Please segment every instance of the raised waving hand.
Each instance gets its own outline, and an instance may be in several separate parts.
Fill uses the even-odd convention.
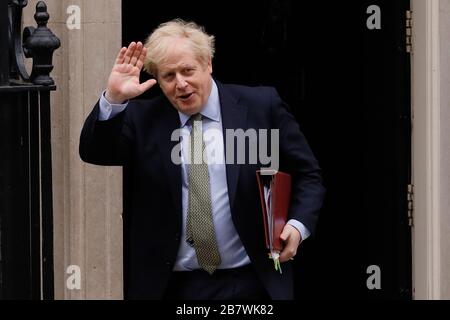
[[[120,51],[117,57],[108,80],[105,96],[110,103],[117,104],[133,98],[143,93],[152,87],[157,81],[153,79],[147,80],[146,82],[140,83],[139,78],[140,72],[143,66],[147,51],[141,42],[133,42],[127,47],[123,47]]]

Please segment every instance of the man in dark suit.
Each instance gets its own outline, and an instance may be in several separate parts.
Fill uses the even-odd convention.
[[[214,37],[207,34],[197,24],[175,20],[161,25],[152,34],[145,45],[134,42],[120,50],[108,81],[107,89],[85,122],[80,141],[80,155],[85,162],[101,165],[122,165],[129,175],[128,199],[124,204],[124,218],[128,227],[126,255],[129,263],[126,274],[126,299],[293,299],[293,281],[292,258],[296,255],[299,244],[314,231],[324,193],[318,164],[296,122],[274,89],[266,87],[250,87],[222,84],[212,77],[212,59],[214,52]],[[286,244],[279,258],[282,268],[282,274],[276,271],[265,246],[261,207],[255,172],[267,163],[260,159],[249,161],[254,144],[261,146],[265,143],[272,155],[278,155],[279,169],[292,175],[292,193],[288,221],[280,237]],[[239,151],[229,138],[229,132],[251,132],[256,134],[265,130],[278,133],[264,143],[260,134],[244,148],[246,162],[238,161]],[[131,100],[152,87],[157,82],[165,95],[150,100]],[[139,84],[139,75],[142,67],[156,78]],[[186,131],[180,141],[179,129]],[[215,136],[207,138],[207,132],[215,132]],[[206,149],[213,150],[205,156]]]

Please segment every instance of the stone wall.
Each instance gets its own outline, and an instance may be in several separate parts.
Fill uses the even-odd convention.
[[[95,104],[105,87],[107,78],[117,53],[121,46],[121,0],[46,0],[50,16],[49,27],[61,40],[61,47],[55,52],[54,61],[55,68],[51,75],[55,80],[58,90],[52,93],[52,132],[54,212],[55,293],[55,299],[123,299],[122,265],[122,179],[121,168],[113,167],[101,167],[83,163],[78,154],[79,135],[85,118]],[[66,286],[66,282],[70,275],[65,272],[70,265],[79,266],[81,278],[80,289]],[[35,25],[33,17],[37,0],[30,0],[24,11],[24,26]],[[67,11],[70,6],[79,10],[80,26],[76,26],[77,18],[76,11]]]

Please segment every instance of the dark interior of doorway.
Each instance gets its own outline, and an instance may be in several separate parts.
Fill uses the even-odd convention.
[[[405,50],[405,12],[409,5],[409,1],[341,1],[337,2],[281,0],[208,2],[174,1],[147,2],[123,0],[123,44],[144,39],[159,23],[175,18],[193,20],[206,27],[206,31],[216,36],[216,55],[213,62],[215,77],[225,83],[275,86],[284,100],[289,104],[322,167],[327,196],[319,221],[316,235],[302,244],[297,258],[296,291],[298,298],[377,298],[411,299],[411,249],[407,210],[407,185],[410,180],[410,91],[409,57]],[[381,30],[370,30],[366,27],[367,7],[375,3],[381,8]],[[381,288],[369,290],[367,286],[368,268],[371,264],[380,267]],[[153,88],[145,97],[158,94]]]

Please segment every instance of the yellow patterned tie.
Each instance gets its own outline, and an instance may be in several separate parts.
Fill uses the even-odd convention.
[[[187,225],[187,242],[192,245],[195,249],[199,265],[211,275],[222,261],[218,250],[214,226],[212,216],[212,212],[210,190],[210,182],[208,169],[208,165],[203,160],[203,155],[204,145],[201,126],[201,114],[196,114],[191,117],[192,126],[190,144],[190,160],[188,173],[189,187]]]

